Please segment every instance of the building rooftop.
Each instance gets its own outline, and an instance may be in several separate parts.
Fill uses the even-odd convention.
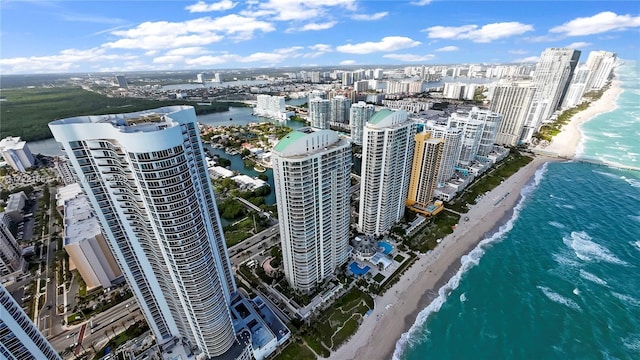
[[[376,124],[380,122],[388,116],[394,113],[392,110],[388,109],[383,109],[379,111],[378,111],[373,115],[369,121],[369,123],[371,123]]]
[[[305,131],[294,130],[288,134],[277,143],[273,150],[280,152],[282,152],[293,143],[309,134],[311,132]],[[306,129],[311,129],[309,128],[303,128]]]
[[[85,195],[79,195],[74,198],[70,199],[65,202],[64,217],[65,231],[65,236],[64,243],[65,245],[79,242],[89,238],[93,238],[101,233],[101,229],[98,220],[94,215],[88,199]]]

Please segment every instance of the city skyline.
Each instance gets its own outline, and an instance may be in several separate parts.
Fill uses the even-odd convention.
[[[244,2],[223,1],[160,2],[149,8],[145,2],[119,3],[119,7],[106,2],[10,1],[0,4],[3,17],[0,35],[2,56],[0,67],[2,74],[71,72],[114,72],[137,71],[347,65],[405,65],[490,62],[495,63],[536,62],[542,50],[549,47],[570,47],[585,52],[601,49],[617,53],[621,59],[636,59],[638,51],[640,18],[632,2],[589,2],[587,6],[576,6],[576,2],[555,2],[546,6],[541,2],[414,1],[390,2],[367,2],[352,0],[335,0],[319,4],[307,1],[294,2],[278,0]]]

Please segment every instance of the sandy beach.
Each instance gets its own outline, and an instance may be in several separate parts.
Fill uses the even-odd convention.
[[[452,234],[445,237],[437,248],[429,254],[420,255],[418,259],[405,273],[397,283],[381,297],[375,298],[375,308],[370,316],[365,318],[357,332],[350,340],[331,355],[330,359],[340,360],[345,359],[391,359],[398,341],[413,325],[420,312],[437,298],[439,289],[453,277],[462,265],[461,260],[463,256],[468,254],[483,240],[498,231],[499,227],[511,218],[515,207],[521,198],[521,189],[533,180],[535,173],[545,162],[562,160],[560,159],[539,156],[497,187],[488,193],[464,215]],[[544,151],[554,153],[563,158],[573,158],[581,139],[579,125],[599,114],[613,110],[618,96],[622,90],[619,81],[615,80],[599,100],[593,103],[585,110],[573,116],[571,121]]]
[[[590,104],[588,108],[574,115],[569,123],[563,127],[561,132],[553,138],[551,143],[545,147],[539,147],[540,150],[556,154],[560,157],[567,158],[573,158],[580,143],[582,136],[580,125],[597,115],[614,110],[616,101],[619,95],[622,91],[620,80],[613,80],[609,89],[604,93],[600,99]]]

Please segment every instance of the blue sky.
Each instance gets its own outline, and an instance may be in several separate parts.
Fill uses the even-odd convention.
[[[583,51],[582,62],[591,50],[615,51],[622,59],[640,59],[640,1],[495,1],[397,0],[393,1],[323,0],[302,1],[286,0],[95,1],[1,0],[0,5],[0,73],[111,72],[159,70],[246,68],[283,66],[310,66],[392,64],[422,64],[534,62],[546,47],[572,47]]]

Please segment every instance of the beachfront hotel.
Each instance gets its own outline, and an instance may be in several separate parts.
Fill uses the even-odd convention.
[[[490,105],[490,110],[503,115],[503,119],[498,128],[495,143],[501,145],[514,146],[518,145],[524,128],[524,124],[534,96],[536,89],[530,81],[510,81],[506,82],[499,82],[496,86],[494,90]]]
[[[230,299],[236,288],[217,210],[193,106],[170,106],[134,113],[74,117],[53,121],[49,126],[56,140],[61,143],[99,220],[108,244],[136,298],[158,344],[164,352],[187,358],[187,353],[209,357],[223,356],[235,359],[250,358],[249,350],[237,341],[229,309]]]
[[[280,140],[272,150],[272,160],[285,278],[294,289],[307,292],[335,273],[336,269],[348,260],[349,251],[350,209],[350,173],[352,164],[350,142],[332,130],[319,130],[307,127],[295,130]]]
[[[550,119],[552,114],[557,110],[562,103],[580,56],[581,51],[567,48],[548,48],[543,51],[537,64],[533,76],[532,81],[536,89],[532,103],[527,116],[521,138],[521,142],[529,142],[534,134],[540,127],[542,123]]]
[[[398,221],[404,216],[415,141],[416,125],[408,119],[407,112],[403,110],[394,111],[386,109],[376,112],[364,128],[358,230],[362,234],[375,236],[384,234]]]
[[[350,132],[353,143],[357,145],[362,145],[363,133],[365,125],[374,114],[374,106],[361,101],[357,103],[352,105],[351,104],[349,121],[350,127]]]
[[[442,186],[454,176],[456,170],[457,162],[459,158],[462,147],[462,137],[463,133],[461,129],[451,127],[447,124],[435,124],[427,127],[430,132],[432,137],[444,139],[444,145],[437,177],[437,182],[438,186]]]
[[[585,64],[590,71],[590,75],[585,92],[589,91],[602,89],[607,82],[617,62],[617,56],[615,53],[604,51],[591,51]]]
[[[31,359],[61,360],[61,358],[12,296],[3,285],[0,285],[0,358],[16,360]]]
[[[434,208],[429,208],[433,198],[433,191],[437,184],[437,177],[444,145],[444,139],[431,138],[431,133],[427,131],[415,135],[415,144],[411,174],[409,185],[408,196],[406,203],[407,206],[418,212],[431,215],[437,210]]]

